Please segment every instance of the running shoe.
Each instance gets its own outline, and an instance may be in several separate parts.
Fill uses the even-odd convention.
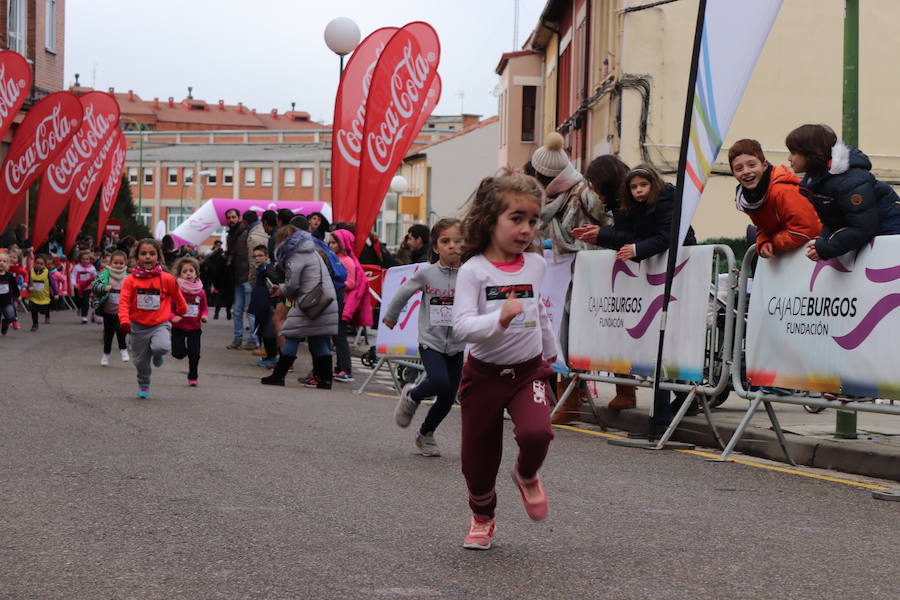
[[[256,365],[262,367],[269,369],[273,369],[277,363],[277,358],[273,358],[271,359],[263,359],[257,362]]]
[[[520,476],[518,472],[518,464],[513,469],[511,473],[512,478],[522,497],[526,513],[531,519],[536,521],[544,519],[547,515],[549,510],[547,497],[541,482],[539,475],[536,474],[533,479],[527,481]]]
[[[20,323],[17,321],[13,321],[11,325],[14,330],[19,330],[20,328]]]
[[[241,345],[239,349],[246,350],[256,350],[257,348],[256,344],[255,344],[251,342],[246,342]]]
[[[38,326],[34,325],[36,326],[31,327],[30,332],[37,332],[38,330]]]
[[[149,384],[139,384],[138,388],[137,395],[136,395],[138,399],[147,399],[149,396],[149,391],[150,387]]]
[[[427,457],[440,457],[441,455],[440,451],[436,443],[433,432],[427,435],[420,434],[422,432],[416,432],[415,445],[419,450],[421,455]]]
[[[410,382],[402,387],[400,398],[395,408],[394,415],[396,424],[402,428],[408,427],[419,405],[410,397],[410,393],[416,386]]]
[[[81,319],[81,323],[84,324],[86,324],[88,321],[87,317],[82,317]]]
[[[122,349],[121,351],[120,349],[121,360],[124,362],[128,362],[130,359],[130,357],[127,349]]]
[[[152,360],[153,365],[158,368],[162,366],[164,362],[164,356],[160,355],[161,356],[154,356]]]
[[[225,347],[228,349],[239,349],[241,346],[241,340],[237,339],[234,339],[230,344]]]
[[[101,355],[101,360],[100,362],[101,366],[107,366],[109,365],[109,361],[110,355],[106,353],[105,353]]]
[[[342,371],[341,371],[334,374],[333,379],[340,382],[348,383],[354,381],[352,374]]]
[[[464,548],[478,550],[487,550],[491,548],[492,544],[492,540],[495,528],[495,518],[473,515],[470,520],[469,528],[463,544]]]
[[[317,378],[313,375],[307,375],[309,376],[298,378],[298,380],[304,387],[315,388],[319,387],[319,382]]]
[[[188,379],[188,385],[191,387],[197,387],[198,383],[198,380],[196,379]]]

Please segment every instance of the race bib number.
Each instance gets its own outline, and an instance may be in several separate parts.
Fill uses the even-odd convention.
[[[137,289],[136,302],[137,309],[142,310],[154,311],[159,309],[161,305],[161,301],[160,290],[154,289]]]
[[[453,301],[453,297],[433,297],[430,299],[429,314],[430,326],[444,326],[449,327],[453,325],[452,315]]]
[[[533,306],[526,304],[522,313],[516,316],[510,323],[508,328],[509,330],[518,329],[529,329],[538,327],[537,312]]]
[[[107,301],[112,304],[119,304],[120,300],[120,291],[110,291],[107,297]]]
[[[189,303],[187,306],[188,309],[186,314],[183,316],[188,317],[199,317],[199,302],[195,303]]]
[[[499,300],[506,300],[511,292],[514,293],[514,298],[521,299],[534,298],[535,296],[533,288],[531,284],[517,284],[517,285],[491,286],[485,287],[486,301]]]
[[[9,293],[10,291],[10,287],[8,283],[0,283],[0,295],[4,295]]]
[[[92,277],[90,272],[80,272],[78,275],[79,280],[83,281],[88,279]]]
[[[32,282],[31,287],[32,291],[43,291],[44,289],[44,282]]]

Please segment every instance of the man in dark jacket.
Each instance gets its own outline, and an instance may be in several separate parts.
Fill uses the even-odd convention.
[[[429,230],[425,225],[419,224],[414,224],[409,229],[406,235],[405,242],[410,251],[411,263],[417,263],[428,262],[430,250],[429,241]]]
[[[227,242],[227,249],[228,267],[234,283],[233,318],[233,342],[226,347],[230,349],[238,349],[242,345],[244,326],[244,312],[249,301],[251,290],[248,280],[249,274],[249,256],[247,246],[247,231],[241,220],[239,211],[235,209],[229,209],[226,213],[226,222],[228,226]]]

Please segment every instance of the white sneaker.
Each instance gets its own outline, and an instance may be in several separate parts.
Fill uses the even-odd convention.
[[[121,360],[124,362],[128,362],[130,359],[129,354],[127,349],[124,349],[120,350]]]
[[[81,323],[84,324],[86,324],[88,321],[87,317],[82,317],[81,319]]]
[[[410,397],[410,392],[416,385],[411,383],[403,386],[400,398],[395,408],[394,414],[396,423],[399,427],[404,428],[408,427],[419,405]]]
[[[100,362],[101,366],[108,366],[109,364],[109,359],[110,355],[105,353],[101,355],[101,360]]]
[[[419,450],[421,455],[427,457],[440,457],[441,455],[440,451],[434,437],[434,432],[427,435],[423,435],[418,431],[415,438],[415,445]]]

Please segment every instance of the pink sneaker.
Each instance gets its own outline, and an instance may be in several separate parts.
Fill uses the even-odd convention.
[[[492,538],[495,528],[495,519],[488,517],[477,515],[473,515],[471,518],[468,532],[464,541],[464,548],[479,550],[487,550],[491,548],[492,544]]]
[[[511,471],[512,478],[518,489],[522,497],[527,515],[534,521],[543,520],[548,514],[549,510],[547,497],[541,482],[539,475],[528,481],[524,480],[518,473],[518,465]]]
[[[196,379],[188,379],[188,385],[192,387],[196,387],[198,384],[198,380]]]

